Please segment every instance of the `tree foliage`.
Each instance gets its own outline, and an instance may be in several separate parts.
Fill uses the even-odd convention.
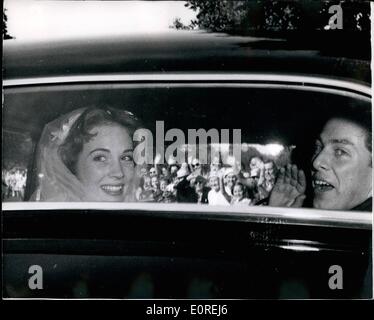
[[[196,28],[196,21],[191,21],[189,25],[185,25],[181,20],[182,19],[178,17],[174,19],[173,24],[173,25],[169,27],[179,30],[192,30]]]
[[[5,14],[6,9],[4,9],[3,12],[3,22],[2,26],[3,32],[3,38],[4,40],[11,39],[13,38],[8,34],[7,26],[7,23],[8,19],[6,13]]]
[[[197,12],[197,17],[194,23],[198,28],[214,32],[237,32],[242,33],[248,31],[260,30],[267,31],[287,31],[324,30],[332,14],[328,12],[330,7],[337,4],[341,6],[344,14],[344,29],[348,31],[370,31],[370,3],[344,0],[338,1],[334,0],[316,1],[305,0],[291,1],[277,1],[259,0],[255,1],[207,0],[188,0],[185,6]],[[183,25],[178,27],[182,29]]]

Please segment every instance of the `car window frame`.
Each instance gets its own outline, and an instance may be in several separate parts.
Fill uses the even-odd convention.
[[[371,102],[372,90],[370,84],[350,79],[339,79],[332,77],[310,75],[288,74],[234,73],[153,73],[86,75],[80,75],[53,77],[43,77],[4,79],[3,84],[4,92],[9,91],[26,90],[37,91],[46,86],[75,86],[77,90],[81,86],[129,86],[142,87],[165,86],[202,87],[215,86],[277,88],[324,92],[356,98]],[[219,219],[234,221],[247,221],[263,223],[282,224],[311,225],[319,226],[352,228],[372,230],[372,212],[324,210],[319,210],[311,208],[281,208],[265,206],[232,207],[208,206],[203,206],[196,204],[178,204],[178,213],[175,209],[175,204],[160,204],[156,205],[144,203],[120,203],[86,202],[78,203],[66,202],[62,203],[54,202],[7,202],[3,202],[3,211],[46,210],[86,210],[90,209],[101,210],[110,210],[120,213],[143,211],[162,216],[174,215],[182,218]]]

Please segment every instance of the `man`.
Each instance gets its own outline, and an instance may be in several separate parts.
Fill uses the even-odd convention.
[[[209,181],[209,185],[211,189],[208,194],[208,204],[211,205],[230,205],[231,199],[231,197],[227,195],[227,194],[224,189],[223,182],[223,177],[214,174],[210,176]]]
[[[314,193],[313,200],[313,207],[319,209],[349,210],[372,211],[372,174],[371,117],[358,114],[356,109],[356,114],[348,113],[335,116],[328,120],[316,142],[312,163],[312,185]],[[305,198],[306,181],[304,173],[295,166],[288,165],[287,168],[282,168],[270,198],[269,205],[276,206],[301,207]]]
[[[191,162],[191,173],[187,178],[187,180],[191,181],[191,185],[193,185],[193,179],[197,178],[196,177],[201,175],[201,165],[198,159],[194,158]]]
[[[166,166],[162,166],[161,169],[161,178],[165,179],[169,179],[170,178],[170,174],[168,168]]]
[[[161,178],[160,181],[160,189],[162,193],[160,197],[158,198],[158,202],[167,203],[171,203],[176,201],[176,198],[174,194],[173,193],[174,189],[174,185],[168,183],[170,181],[165,178]]]
[[[197,203],[202,204],[208,204],[208,194],[210,190],[211,189],[205,186],[206,182],[206,180],[205,178],[201,176],[197,176],[197,177],[193,179],[193,183],[197,197]]]
[[[220,158],[218,157],[214,157],[210,165],[210,175],[218,175],[220,176],[224,174],[224,168],[222,168],[222,164]]]
[[[271,160],[264,162],[264,180],[263,185],[266,191],[270,193],[273,188],[275,183],[276,174],[276,170],[274,162]]]
[[[196,176],[201,174],[201,167],[200,163],[198,159],[194,158],[191,163],[192,172],[196,174]]]
[[[194,189],[190,185],[190,181],[187,180],[187,178],[190,174],[187,163],[183,163],[181,167],[181,169],[179,169],[177,173],[177,177],[178,181],[175,187],[176,191],[176,196],[177,202],[184,203],[196,203],[197,201],[197,196]]]
[[[156,167],[152,167],[151,169],[150,167],[149,174],[151,178],[153,177],[157,177],[158,175],[158,173]]]
[[[227,168],[225,171],[224,176],[224,187],[227,194],[231,197],[232,197],[232,190],[234,186],[237,181],[237,176],[235,171],[231,168]]]

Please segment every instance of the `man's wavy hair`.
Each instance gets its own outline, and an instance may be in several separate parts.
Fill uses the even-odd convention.
[[[340,119],[348,121],[362,128],[365,133],[365,145],[368,151],[372,154],[372,112],[371,108],[366,108],[365,106],[357,105],[351,105],[347,106],[342,106],[338,111],[332,112],[327,115],[327,119],[325,123],[332,119]],[[370,159],[370,164],[372,164],[372,156]]]
[[[63,143],[59,147],[58,152],[63,162],[70,171],[74,174],[76,174],[76,168],[79,155],[82,152],[84,144],[97,135],[97,133],[92,134],[90,132],[93,128],[105,125],[115,124],[123,127],[128,130],[130,137],[133,137],[134,132],[140,127],[140,121],[130,112],[110,107],[89,107],[79,116],[70,129],[68,135]]]

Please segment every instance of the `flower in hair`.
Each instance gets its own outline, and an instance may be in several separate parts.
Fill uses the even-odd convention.
[[[53,141],[57,139],[61,142],[65,140],[68,135],[70,130],[72,126],[76,120],[80,115],[81,114],[77,114],[77,115],[72,116],[67,122],[63,123],[60,129],[55,131],[51,132],[52,140]]]

